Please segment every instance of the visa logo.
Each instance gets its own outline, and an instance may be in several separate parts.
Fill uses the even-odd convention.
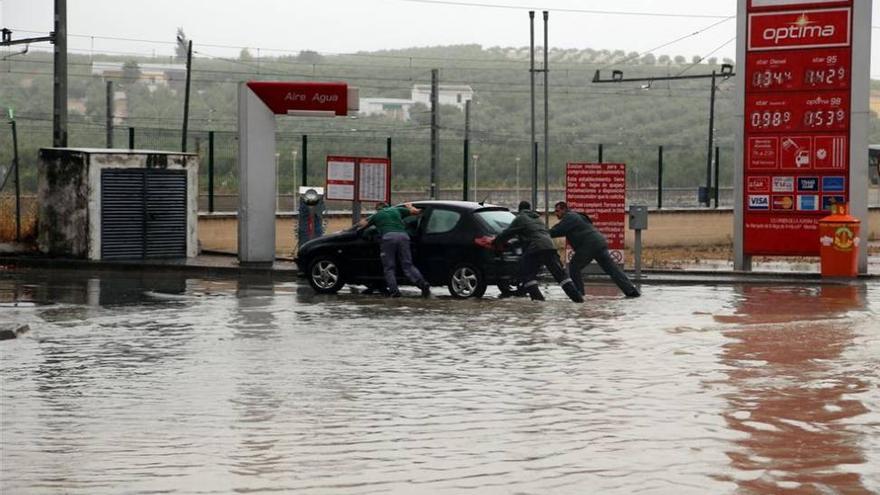
[[[749,209],[754,210],[769,210],[770,204],[770,199],[769,195],[749,195],[748,199],[749,201]]]

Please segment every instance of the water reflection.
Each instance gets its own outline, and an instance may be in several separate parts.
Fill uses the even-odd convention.
[[[746,493],[774,494],[789,490],[799,493],[870,493],[858,471],[849,467],[866,463],[866,456],[861,446],[865,432],[847,425],[845,420],[859,416],[869,411],[858,398],[872,387],[863,377],[868,370],[851,368],[842,357],[856,337],[852,321],[845,317],[850,311],[864,309],[865,289],[862,285],[826,286],[816,288],[740,287],[736,315],[715,317],[720,321],[737,323],[736,327],[723,333],[732,340],[723,346],[722,363],[728,367],[727,384],[732,385],[734,392],[727,394],[728,408],[722,413],[730,428],[745,434],[728,453],[734,472],[731,477],[718,478],[735,480]]]

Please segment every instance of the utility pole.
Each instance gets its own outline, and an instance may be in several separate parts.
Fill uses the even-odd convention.
[[[431,154],[430,181],[430,199],[437,199],[437,171],[440,159],[439,138],[439,108],[438,69],[432,69],[431,74]]]
[[[114,106],[113,85],[112,81],[106,81],[106,148],[113,148],[113,128]]]
[[[530,25],[530,104],[531,126],[530,152],[531,158],[531,202],[533,207],[537,208],[537,152],[536,145],[535,114],[535,58],[534,35],[534,11],[529,11]]]
[[[709,207],[711,203],[711,197],[710,193],[712,184],[712,164],[714,141],[714,116],[716,85],[716,73],[713,69],[711,76],[710,101],[708,141],[707,161],[706,176],[706,207]]]
[[[181,151],[186,152],[187,150],[187,145],[188,123],[191,79],[192,57],[192,40],[188,40],[188,45],[187,54],[186,73],[185,96],[183,122]]]
[[[53,147],[67,147],[68,143],[67,123],[68,119],[67,100],[67,37],[66,0],[54,0],[55,13],[53,39],[54,37],[54,70],[53,93]]]
[[[16,216],[16,242],[20,242],[21,238],[21,225],[20,184],[19,161],[18,148],[17,131],[16,122],[10,110],[11,122],[10,120],[13,143],[13,165],[15,168],[15,173],[14,177],[15,183],[15,194]]]
[[[466,100],[465,105],[465,125],[464,132],[463,155],[463,173],[462,177],[463,179],[462,198],[463,202],[468,200],[468,176],[469,142],[470,120],[470,112],[471,100]]]
[[[549,11],[543,11],[544,29],[544,65],[543,69],[544,81],[544,176],[545,194],[544,198],[545,214],[545,226],[549,227],[549,151],[549,98],[548,94],[549,78],[548,55],[548,23]]]

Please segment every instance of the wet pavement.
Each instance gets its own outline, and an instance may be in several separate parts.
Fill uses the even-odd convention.
[[[0,343],[0,493],[462,493],[877,493],[880,485],[880,284],[875,280],[835,285],[802,284],[650,285],[640,299],[623,299],[610,284],[589,284],[586,305],[572,304],[557,287],[544,287],[549,301],[499,300],[492,291],[481,301],[454,301],[440,288],[429,301],[410,288],[401,300],[361,295],[346,289],[337,296],[317,296],[304,284],[254,274],[231,280],[153,273],[17,269],[0,272],[0,321],[29,325],[30,332]]]

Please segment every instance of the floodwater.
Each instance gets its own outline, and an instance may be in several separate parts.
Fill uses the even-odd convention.
[[[0,271],[0,320],[29,324],[31,330],[17,339],[0,342],[0,422],[0,492],[13,494],[218,493],[502,493],[533,494],[878,493],[880,482],[880,283],[841,285],[646,286],[640,300],[622,299],[610,285],[589,285],[587,304],[575,305],[553,286],[545,303],[515,300],[455,301],[439,288],[427,302],[413,290],[394,300],[344,291],[337,296],[317,296],[304,284],[263,279],[208,280],[154,274]]]

